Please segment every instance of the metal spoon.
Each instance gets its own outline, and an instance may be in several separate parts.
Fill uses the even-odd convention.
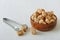
[[[20,24],[15,21],[12,20],[7,18],[3,18],[3,22],[4,22],[14,29],[16,31],[20,31],[22,29],[20,27],[24,26],[23,25],[27,28],[29,27],[25,24]]]

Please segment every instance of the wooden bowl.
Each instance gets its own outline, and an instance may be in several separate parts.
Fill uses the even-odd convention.
[[[30,20],[32,27],[33,27],[38,30],[43,31],[49,31],[53,29],[56,25],[57,21],[57,18],[55,22],[48,24],[41,24],[34,22],[31,18],[30,16]]]

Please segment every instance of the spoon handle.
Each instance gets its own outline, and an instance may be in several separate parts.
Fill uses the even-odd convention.
[[[19,31],[21,26],[23,25],[21,24],[20,24],[15,21],[11,20],[7,18],[3,18],[3,22],[4,22],[14,29],[15,31]]]

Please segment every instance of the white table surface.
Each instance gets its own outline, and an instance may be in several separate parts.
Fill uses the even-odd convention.
[[[0,0],[0,40],[60,40],[60,1],[58,0]],[[30,24],[29,18],[34,11],[37,11],[35,10],[39,8],[43,8],[47,10],[47,11],[52,10],[53,10],[56,15],[57,15],[58,19],[57,25],[55,29],[51,31],[47,32],[40,32],[40,34],[38,35],[31,35],[31,33],[29,32],[23,36],[19,36],[15,33],[17,32],[15,31],[9,26],[5,24],[2,20],[2,18],[5,18],[6,17],[16,21],[20,23],[25,23],[30,27],[31,27]]]

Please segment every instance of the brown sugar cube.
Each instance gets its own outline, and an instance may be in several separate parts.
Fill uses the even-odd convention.
[[[36,17],[40,14],[36,12],[35,13],[34,12],[32,16]]]
[[[40,14],[36,12],[36,16],[37,18]]]
[[[34,18],[34,21],[38,23],[39,21],[39,19],[38,18]]]
[[[36,35],[37,34],[36,30],[32,27],[31,26],[31,31],[32,35]]]
[[[31,19],[34,20],[34,16],[31,16]]]
[[[24,35],[24,34],[23,30],[19,30],[21,31],[17,31],[17,34],[20,36]]]
[[[35,35],[36,35],[36,31],[34,30],[32,30],[32,34]]]
[[[24,27],[22,27],[22,30],[25,32],[28,30]]]
[[[22,25],[21,30],[24,30],[22,31],[26,32],[28,28],[26,25]]]
[[[41,9],[41,11],[46,11],[43,9]]]
[[[41,12],[46,10],[43,9],[39,9],[36,11],[40,14],[43,13]]]
[[[39,22],[39,24],[46,24],[43,20],[42,18]]]
[[[42,16],[46,17],[47,13],[44,11],[42,11]]]
[[[54,12],[52,11],[50,11],[51,15],[54,15]]]
[[[42,12],[39,8],[37,11],[40,15]]]
[[[54,19],[51,19],[50,22],[51,23],[55,21]]]
[[[31,17],[32,20],[36,20],[34,19],[37,18],[37,14],[35,12]]]
[[[49,18],[48,20],[46,17],[45,22],[49,24],[50,23]]]
[[[45,18],[41,15],[40,15],[36,18],[40,19],[44,19]]]
[[[48,16],[46,16],[46,19],[51,20],[52,17]]]
[[[32,16],[36,16],[36,13],[33,13]]]
[[[53,12],[52,10],[51,12],[47,12],[50,17],[55,14]]]
[[[53,14],[52,18],[55,20],[56,20],[56,18]]]
[[[36,15],[32,15],[31,17],[33,21],[35,17],[36,19]]]

